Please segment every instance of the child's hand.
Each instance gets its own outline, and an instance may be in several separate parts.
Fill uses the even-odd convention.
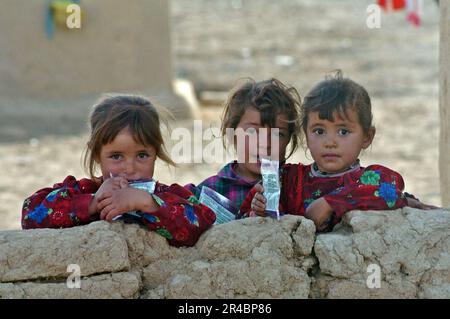
[[[266,199],[262,193],[264,192],[263,186],[260,184],[258,184],[254,187],[257,192],[254,197],[251,203],[251,207],[253,214],[249,215],[251,216],[255,214],[258,216],[262,216],[262,217],[266,216],[265,212],[266,206]]]
[[[407,206],[414,208],[425,210],[439,209],[440,208],[432,205],[428,205],[421,202],[417,199],[411,198],[412,197],[408,197],[406,198],[407,202]]]
[[[111,193],[106,193],[99,198],[98,206],[100,213],[100,219],[111,222],[114,217],[128,212],[137,210],[144,212],[151,212],[156,211],[159,207],[151,195],[144,191],[129,187],[117,190],[116,190]]]
[[[91,201],[89,208],[89,213],[92,215],[96,213],[100,212],[100,210],[98,206],[99,200],[99,198],[103,197],[107,194],[113,194],[111,193],[122,188],[128,187],[128,182],[126,178],[122,177],[115,177],[113,178],[109,178],[104,181],[99,188]]]
[[[316,200],[309,205],[305,212],[305,217],[314,221],[317,231],[321,231],[325,230],[328,226],[326,222],[330,217],[333,211],[333,210],[326,200],[323,197]]]
[[[109,178],[105,180],[97,191],[95,195],[96,198],[99,198],[103,196],[107,193],[111,193],[117,190],[124,188],[129,187],[127,179],[123,177],[115,177],[113,178]]]

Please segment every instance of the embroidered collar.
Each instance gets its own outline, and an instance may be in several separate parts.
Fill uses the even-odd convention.
[[[320,171],[316,163],[314,162],[311,166],[311,172],[314,177],[338,177],[350,172],[356,171],[356,170],[360,169],[360,163],[359,158],[357,161],[344,171],[337,173],[332,173],[324,172]]]

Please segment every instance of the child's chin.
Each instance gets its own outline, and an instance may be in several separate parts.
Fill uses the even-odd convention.
[[[261,175],[261,168],[260,164],[251,164],[252,166],[250,170],[254,175]]]

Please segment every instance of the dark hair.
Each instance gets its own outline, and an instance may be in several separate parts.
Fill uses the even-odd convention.
[[[333,76],[327,78],[319,83],[305,96],[301,111],[301,126],[306,133],[308,122],[308,115],[312,112],[318,112],[321,119],[333,121],[333,115],[336,111],[339,115],[347,117],[347,110],[354,110],[357,114],[359,122],[362,127],[364,133],[368,135],[372,126],[372,120],[371,101],[368,93],[364,87],[347,78],[343,78],[341,70],[337,70]]]
[[[160,127],[160,117],[154,105],[145,97],[133,95],[107,95],[94,105],[90,118],[90,137],[84,158],[84,164],[90,175],[93,179],[94,175],[96,161],[100,155],[101,147],[106,144],[112,142],[119,132],[128,127],[136,142],[146,146],[151,146],[155,148],[157,157],[169,164],[174,166],[173,162],[167,154],[164,144]]]
[[[247,78],[245,83],[235,88],[229,97],[225,105],[222,122],[221,129],[224,144],[225,146],[226,128],[236,128],[247,108],[252,107],[256,109],[260,112],[260,119],[263,126],[275,127],[277,114],[285,114],[288,119],[288,130],[292,143],[288,158],[293,154],[299,145],[301,132],[299,119],[301,100],[300,96],[294,87],[288,87],[278,80],[274,78],[268,80],[257,82],[251,78]]]

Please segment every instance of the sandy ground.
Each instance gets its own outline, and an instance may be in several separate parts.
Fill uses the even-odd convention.
[[[363,164],[380,163],[399,171],[405,179],[406,189],[428,203],[440,205],[438,166],[438,136],[439,130],[438,89],[438,72],[439,12],[433,1],[426,1],[423,27],[415,28],[406,22],[404,13],[383,15],[381,29],[369,29],[365,26],[367,5],[372,1],[290,0],[275,1],[265,0],[196,0],[190,1],[172,0],[172,26],[176,76],[191,80],[200,97],[204,91],[228,91],[238,78],[247,76],[262,79],[274,76],[297,87],[302,96],[328,72],[337,68],[365,86],[373,98],[374,116],[377,133],[373,146],[362,157]],[[85,120],[90,106],[88,101],[32,101],[24,99],[10,100],[0,99],[0,229],[16,229],[20,227],[20,213],[23,200],[36,190],[62,180],[66,175],[85,176],[80,162],[87,136]],[[170,169],[158,163],[156,177],[164,183],[178,183],[199,182],[219,169],[223,163],[204,164],[185,164]],[[202,106],[203,127],[219,126],[220,106]],[[181,121],[172,124],[172,128],[185,127],[192,129],[192,121]],[[300,149],[290,161],[310,161]]]

